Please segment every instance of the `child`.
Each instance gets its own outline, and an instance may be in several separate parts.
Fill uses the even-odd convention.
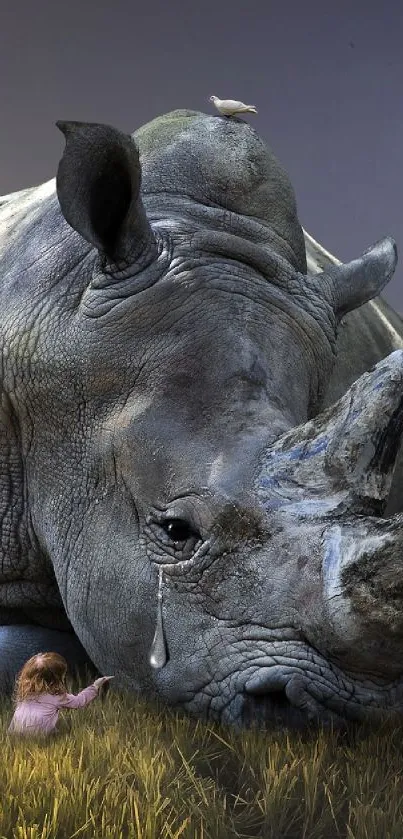
[[[95,699],[101,686],[110,680],[113,676],[100,677],[76,695],[66,693],[65,679],[67,672],[67,661],[60,655],[53,652],[36,654],[25,663],[17,678],[14,693],[15,711],[8,730],[9,733],[33,734],[48,734],[54,731],[58,720],[59,709],[83,707]]]

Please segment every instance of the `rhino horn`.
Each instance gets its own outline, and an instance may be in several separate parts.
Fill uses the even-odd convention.
[[[348,647],[355,642],[359,643],[372,638],[388,639],[388,645],[395,640],[400,650],[399,655],[391,657],[391,661],[387,661],[386,648],[382,644],[380,667],[389,669],[393,661],[400,673],[402,669],[401,658],[401,648],[403,633],[403,583],[402,566],[403,544],[403,516],[398,514],[388,519],[380,519],[365,517],[328,528],[324,537],[323,585],[325,612],[330,622],[333,636],[340,637]],[[370,655],[374,656],[374,646],[370,645]]]
[[[266,507],[277,506],[282,498],[285,504],[310,498],[315,499],[333,498],[335,504],[350,512],[382,513],[387,501],[403,428],[403,350],[397,350],[382,361],[371,371],[361,376],[338,402],[306,424],[286,433],[265,453],[258,484],[258,491]]]
[[[390,237],[385,237],[364,252],[362,256],[348,263],[330,266],[322,273],[315,275],[314,284],[320,294],[325,294],[332,306],[338,321],[347,313],[378,295],[391,278],[394,272],[397,262],[397,249],[395,241]]]
[[[58,198],[63,215],[70,226],[114,263],[133,264],[153,242],[153,235],[140,197],[141,169],[137,146],[131,137],[109,126],[92,123],[70,122],[56,122],[56,126],[64,133],[66,141],[64,153],[58,168],[56,183]]]

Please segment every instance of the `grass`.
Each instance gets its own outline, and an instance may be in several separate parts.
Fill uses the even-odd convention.
[[[60,733],[49,741],[12,739],[5,733],[11,714],[11,702],[3,702],[0,708],[1,759],[0,764],[0,839],[142,839],[229,839],[233,837],[275,839],[381,839],[401,839],[403,835],[403,726],[388,724],[376,732],[362,730],[346,736],[332,732],[300,733],[249,731],[242,732],[194,720],[126,695],[109,692],[102,703],[99,699],[85,709],[64,712],[59,721]]]

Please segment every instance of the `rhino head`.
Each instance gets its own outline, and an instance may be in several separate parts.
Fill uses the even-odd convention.
[[[234,721],[366,716],[382,708],[401,708],[399,587],[396,574],[401,518],[381,519],[400,432],[402,357],[398,352],[358,382],[334,408],[316,416],[334,362],[338,322],[345,314],[377,294],[393,273],[397,256],[393,241],[386,238],[352,263],[307,276],[304,242],[291,185],[280,165],[251,128],[243,122],[179,111],[155,121],[131,138],[105,126],[61,122],[67,143],[57,176],[57,197],[50,192],[43,211],[26,216],[16,232],[10,219],[10,239],[17,237],[19,260],[10,249],[6,264],[7,290],[3,311],[7,326],[4,382],[18,433],[9,436],[8,448],[18,447],[23,500],[17,508],[31,562],[20,552],[7,572],[11,584],[18,579],[18,598],[36,595],[30,610],[50,608],[49,574],[54,572],[60,605],[89,655],[102,672],[113,673],[130,688],[159,696],[200,716]]]

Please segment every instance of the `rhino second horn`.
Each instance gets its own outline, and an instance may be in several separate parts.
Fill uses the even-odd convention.
[[[65,136],[66,144],[63,156],[59,164],[56,181],[57,193],[62,212],[68,224],[114,263],[133,264],[154,243],[152,231],[143,206],[140,193],[141,181],[141,168],[137,146],[131,137],[107,125],[88,123],[58,121],[57,126]]]

